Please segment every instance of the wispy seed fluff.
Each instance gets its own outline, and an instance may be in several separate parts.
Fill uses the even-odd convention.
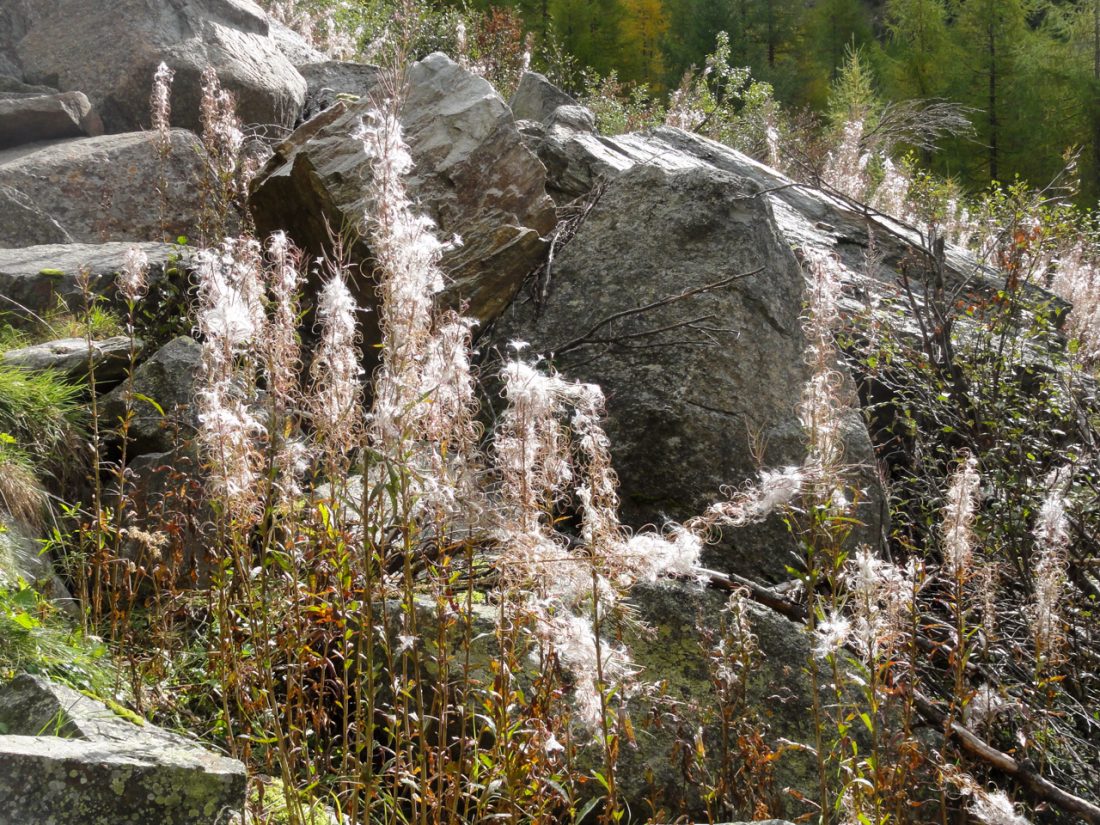
[[[521,361],[510,361],[502,371],[506,407],[500,418],[494,444],[500,483],[500,520],[496,534],[501,582],[519,597],[524,610],[536,619],[536,629],[577,679],[575,692],[579,716],[591,725],[598,722],[601,703],[595,680],[597,649],[609,682],[630,677],[628,652],[594,637],[592,611],[613,608],[621,592],[641,580],[652,580],[663,575],[695,576],[702,545],[697,534],[672,525],[664,533],[646,532],[630,537],[619,521],[617,483],[611,464],[609,442],[602,425],[604,398],[598,386],[568,381],[556,373]],[[580,507],[580,541],[567,539],[554,528],[554,505],[568,499]]]
[[[433,298],[445,285],[439,262],[446,248],[435,236],[430,218],[416,214],[404,180],[413,165],[396,109],[392,104],[366,114],[354,136],[361,140],[371,168],[364,226],[377,267],[380,330],[382,334],[381,364],[375,375],[373,403],[367,428],[376,450],[413,468],[419,488],[419,509],[448,517],[465,508],[458,503],[460,486],[472,500],[467,464],[472,460],[477,438],[475,386],[469,361],[474,320],[454,312],[436,313]]]
[[[147,277],[149,266],[149,259],[140,246],[130,246],[124,255],[123,264],[116,281],[119,292],[125,300],[132,304],[140,300],[145,294],[148,287]]]
[[[305,471],[308,460],[306,445],[294,430],[293,420],[301,398],[300,386],[301,354],[297,327],[299,312],[298,295],[303,278],[301,268],[301,254],[290,242],[283,231],[272,233],[267,246],[267,262],[270,318],[263,337],[264,372],[270,415],[271,438],[275,452],[274,465],[276,486],[279,499],[286,506],[301,495],[299,480]]]
[[[913,571],[906,572],[893,564],[878,557],[870,547],[862,545],[844,566],[843,577],[847,585],[852,623],[850,639],[866,663],[873,664],[896,650],[904,635],[914,590]]]
[[[842,267],[835,258],[807,249],[803,254],[808,272],[807,287],[808,301],[801,325],[806,339],[806,358],[811,374],[804,387],[798,411],[808,442],[807,463],[826,475],[821,482],[830,483],[829,475],[839,472],[844,453],[843,424],[843,406],[841,402],[841,377],[835,368],[836,351],[834,334],[840,319],[839,307],[842,285]]]
[[[1066,579],[1066,553],[1070,543],[1069,522],[1066,512],[1066,495],[1070,479],[1069,468],[1062,468],[1052,472],[1047,478],[1046,489],[1033,533],[1035,544],[1033,575],[1033,597],[1029,612],[1030,624],[1037,655],[1041,660],[1048,661],[1056,656],[1063,640],[1060,610]]]
[[[314,381],[313,402],[314,427],[326,452],[332,458],[352,448],[362,417],[360,377],[362,373],[360,354],[356,342],[357,331],[355,315],[357,307],[347,284],[345,273],[338,268],[331,272],[318,297],[317,314],[321,335],[312,367]]]
[[[960,463],[958,468],[951,478],[947,492],[941,529],[941,544],[944,564],[950,577],[958,582],[967,579],[971,571],[975,539],[973,528],[980,489],[980,478],[977,459],[972,455],[967,455]]]
[[[154,134],[154,138],[161,147],[167,145],[170,127],[171,109],[171,87],[174,77],[174,72],[162,61],[155,70],[150,100],[151,124]]]
[[[198,331],[202,340],[202,365],[196,399],[200,424],[198,440],[209,471],[208,485],[231,519],[242,520],[254,515],[259,493],[260,457],[257,444],[267,433],[254,411],[256,366],[249,353],[262,336],[264,327],[262,270],[258,244],[253,241],[228,241],[216,250],[201,250],[194,255],[198,283]]]

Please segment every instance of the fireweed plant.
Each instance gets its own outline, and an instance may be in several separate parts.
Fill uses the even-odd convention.
[[[624,807],[615,769],[622,749],[633,746],[630,713],[645,680],[618,637],[633,584],[667,576],[700,579],[699,554],[716,533],[782,514],[804,550],[787,614],[804,622],[814,650],[805,663],[812,690],[818,792],[810,815],[820,822],[943,822],[962,809],[988,823],[1022,821],[1006,794],[989,789],[996,775],[941,735],[930,747],[917,736],[918,699],[942,713],[943,730],[969,725],[1030,760],[1070,789],[1094,771],[1069,745],[1095,734],[1087,709],[1096,681],[1071,665],[1090,645],[1088,588],[1096,585],[1078,569],[1097,477],[1087,461],[1096,406],[1079,400],[1091,351],[1089,304],[1075,305],[1071,362],[1019,377],[1005,364],[1020,353],[1011,324],[1034,317],[1033,348],[1055,353],[1049,316],[1025,306],[1023,284],[1053,278],[1076,296],[1091,295],[1090,248],[1047,231],[1013,195],[984,214],[1013,215],[1014,231],[987,234],[991,257],[1010,278],[1001,297],[965,313],[981,326],[951,346],[917,348],[885,330],[870,353],[837,346],[842,269],[832,257],[806,253],[806,385],[799,406],[807,453],[801,466],[771,468],[685,524],[632,533],[621,524],[600,388],[570,381],[518,343],[500,373],[503,409],[491,434],[479,430],[471,318],[435,306],[444,244],[414,208],[404,182],[412,164],[398,118],[401,84],[396,80],[356,132],[371,165],[361,229],[374,254],[380,363],[365,392],[354,274],[339,249],[311,263],[280,232],[265,240],[227,236],[241,185],[239,130],[228,99],[208,76],[203,109],[212,178],[204,248],[194,251],[195,329],[202,346],[194,450],[203,472],[206,514],[191,514],[193,534],[166,512],[163,522],[139,524],[130,498],[127,435],[139,398],[127,379],[122,419],[101,424],[93,406],[94,505],[82,521],[78,576],[88,621],[129,649],[147,628],[164,657],[203,662],[189,682],[154,655],[130,657],[134,697],[181,719],[205,721],[233,753],[282,781],[290,820],[307,823],[321,802],[352,822],[619,821],[642,814]],[[710,816],[775,814],[768,784],[774,752],[747,704],[747,679],[760,653],[744,602],[751,590],[735,592],[706,655],[715,691],[721,758],[696,774]],[[840,363],[860,358],[856,378],[891,383],[888,476],[895,522],[887,559],[851,543],[861,497],[844,456],[845,385]],[[131,329],[144,292],[145,264],[134,254],[120,280]],[[311,267],[318,281],[311,349],[302,346],[300,297]],[[187,574],[203,596],[182,592],[181,544],[189,534],[209,551]],[[1008,449],[1024,420],[1040,422],[1032,443]],[[174,698],[146,687],[151,678],[179,680]],[[1020,588],[1007,589],[1005,570],[1019,573]],[[578,517],[568,529],[558,517],[568,508]]]

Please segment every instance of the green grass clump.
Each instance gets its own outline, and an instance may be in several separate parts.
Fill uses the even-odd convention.
[[[37,467],[48,467],[62,455],[72,455],[74,447],[83,429],[84,412],[81,403],[81,387],[67,381],[59,374],[52,371],[32,371],[10,366],[0,366],[0,433],[6,433],[12,440],[6,440],[9,454],[14,457],[21,453],[25,464],[33,462]]]
[[[6,580],[0,577],[0,681],[5,681],[23,672],[44,675],[96,696],[110,696],[115,679],[106,646],[100,641],[85,636],[70,624],[67,618],[22,579]]]

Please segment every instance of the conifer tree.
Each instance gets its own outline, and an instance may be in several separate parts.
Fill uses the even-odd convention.
[[[957,97],[979,111],[977,124],[986,148],[986,169],[989,179],[998,180],[1006,169],[1003,165],[1004,154],[1014,150],[1011,97],[1020,75],[1020,57],[1029,33],[1024,6],[1022,0],[964,0],[959,8],[955,33],[960,48],[969,58],[959,65]]]
[[[619,34],[620,74],[625,79],[647,84],[651,87],[658,87],[663,83],[665,73],[661,43],[669,27],[669,19],[660,0],[621,0],[623,15]]]
[[[885,19],[888,34],[887,55],[889,59],[887,76],[896,99],[916,98],[925,99],[942,95],[948,80],[946,70],[950,61],[954,59],[947,21],[947,10],[944,0],[886,0]]]

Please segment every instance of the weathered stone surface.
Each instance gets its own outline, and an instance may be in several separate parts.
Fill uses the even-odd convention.
[[[269,23],[269,34],[283,55],[301,72],[301,68],[305,65],[327,60],[325,55],[310,45],[302,35],[277,20],[271,19]]]
[[[530,342],[532,352],[549,354],[567,377],[601,385],[607,397],[608,429],[625,521],[634,526],[692,517],[723,496],[720,490],[757,477],[753,442],[767,445],[761,458],[768,468],[802,464],[805,454],[802,430],[795,408],[808,375],[800,320],[805,279],[793,252],[778,233],[771,210],[749,180],[676,155],[625,169],[611,182],[571,241],[556,254],[548,283],[535,285],[546,298],[540,302],[524,294],[497,322],[493,340],[502,347],[514,338]],[[727,532],[721,543],[707,550],[708,566],[776,581],[787,579],[786,567],[797,563],[798,545],[779,517],[758,526]],[[847,414],[849,457],[855,463],[872,462],[870,442],[857,407]],[[721,287],[605,324],[604,319],[733,277],[741,276]],[[860,515],[871,524],[870,536],[875,537],[876,512],[866,507]]]
[[[73,239],[65,229],[54,219],[36,206],[31,199],[13,187],[0,185],[0,214],[4,214],[4,220],[0,222],[0,248],[21,247],[38,245],[71,243]]]
[[[120,381],[125,375],[129,362],[131,346],[130,339],[124,336],[115,336],[104,340],[88,342],[85,338],[66,338],[6,351],[0,360],[4,365],[39,371],[54,370],[71,379],[82,380],[88,377],[90,363],[94,368],[97,385],[111,385]],[[139,340],[136,345],[139,352],[142,344]]]
[[[194,435],[196,422],[191,406],[195,384],[201,361],[201,344],[189,337],[181,336],[172,340],[139,365],[133,376],[132,389],[136,393],[157,403],[163,412],[159,411],[149,402],[139,398],[133,402],[133,413],[128,430],[130,455],[135,456],[147,453],[166,453]],[[120,420],[124,413],[124,401],[128,386],[120,385],[100,399],[100,410],[108,422]]]
[[[0,73],[0,97],[50,95],[60,93],[57,89],[47,86],[28,84],[13,76]]]
[[[79,92],[66,92],[47,95],[0,97],[0,148],[40,141],[88,135],[102,134],[102,125],[85,95]]]
[[[402,109],[402,121],[415,166],[408,180],[409,192],[425,213],[435,221],[441,238],[460,234],[464,245],[445,254],[442,264],[453,280],[443,299],[450,302],[469,301],[468,313],[484,321],[493,317],[505,307],[523,279],[545,252],[543,237],[555,224],[553,205],[545,193],[543,168],[522,142],[507,106],[486,81],[469,73],[441,53],[432,55],[408,69],[408,94]],[[331,227],[358,227],[364,213],[364,179],[371,173],[360,142],[350,136],[371,106],[368,100],[353,104],[341,103],[301,127],[282,145],[256,179],[251,200],[260,231],[285,228],[298,243],[315,253],[327,245],[326,219]],[[374,303],[373,285],[363,276],[355,285],[361,305]],[[350,250],[357,262],[369,261],[369,249],[361,242]]]
[[[244,806],[246,775],[242,763],[196,749],[171,748],[136,742],[97,742],[49,737],[0,735],[0,823],[48,825],[117,825],[121,822],[157,823],[161,825],[216,825],[226,822]]]
[[[75,604],[67,588],[54,569],[49,554],[42,554],[42,544],[35,536],[35,530],[13,518],[3,517],[0,522],[3,528],[0,532],[0,583],[11,585],[18,579],[22,579],[56,604],[75,611]]]
[[[270,34],[268,18],[251,0],[192,0],[170,3],[150,3],[143,0],[116,0],[107,15],[100,0],[58,0],[51,12],[34,21],[16,47],[26,80],[87,93],[109,132],[126,132],[149,126],[149,93],[154,71],[162,60],[175,71],[172,98],[172,123],[198,130],[201,72],[209,65],[215,69],[223,86],[237,94],[239,115],[246,123],[291,125],[300,112],[306,85]]]
[[[562,106],[574,106],[579,105],[576,100],[549,82],[545,76],[536,72],[529,71],[524,73],[510,104],[514,117],[518,120],[524,119],[542,123],[546,121],[555,110]]]
[[[5,319],[14,324],[26,323],[53,310],[60,299],[74,309],[82,306],[82,296],[77,281],[82,267],[89,268],[91,289],[98,295],[113,295],[115,278],[132,243],[116,242],[100,244],[74,244],[44,245],[13,249],[0,249],[0,295],[7,297],[1,308],[6,314]],[[154,282],[165,277],[181,277],[177,273],[176,249],[170,245],[159,243],[137,243],[150,260],[150,280]]]
[[[227,822],[231,814],[243,807],[246,777],[243,763],[208,752],[192,741],[147,723],[139,724],[72,689],[26,673],[0,689],[0,722],[7,735],[0,736],[0,823],[113,824],[120,822],[207,823]]]
[[[0,153],[0,185],[17,189],[41,211],[53,218],[76,242],[91,243],[114,240],[152,241],[189,233],[196,227],[201,208],[201,182],[205,173],[200,142],[192,133],[177,128],[171,132],[171,149],[166,158],[161,158],[147,133],[109,135],[15,148]]]
[[[373,65],[321,59],[322,60],[297,67],[307,83],[306,103],[303,108],[303,120],[306,121],[341,100],[353,102],[368,95],[379,79],[381,70]]]

